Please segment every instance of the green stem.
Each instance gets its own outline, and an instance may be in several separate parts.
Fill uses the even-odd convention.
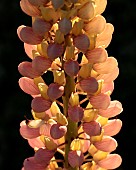
[[[73,168],[69,166],[68,161],[68,154],[70,150],[70,145],[72,141],[72,140],[76,138],[78,133],[78,128],[77,123],[74,122],[68,118],[66,119],[68,119],[67,134],[66,132],[65,141],[66,142],[65,149],[65,168],[67,168],[71,170],[77,170],[80,168]],[[67,76],[66,79],[65,92],[65,96],[63,97],[64,113],[66,117],[67,117],[68,111],[68,109],[69,99],[72,92],[75,92],[75,85],[74,78],[69,76]]]

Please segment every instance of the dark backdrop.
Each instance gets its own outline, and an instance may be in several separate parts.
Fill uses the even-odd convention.
[[[20,170],[22,166],[23,161],[25,158],[33,155],[33,150],[28,146],[27,141],[22,138],[19,133],[20,122],[24,119],[24,115],[30,115],[30,105],[31,99],[28,94],[24,94],[21,90],[18,85],[18,79],[21,77],[19,73],[17,68],[19,63],[27,58],[23,48],[23,44],[18,38],[16,32],[17,27],[22,24],[26,25],[30,25],[31,21],[31,18],[22,12],[19,5],[19,0],[14,0],[10,1],[6,0],[0,0],[0,88],[1,92],[0,99],[0,170],[7,170],[11,169],[16,170]],[[135,158],[131,154],[135,154],[136,150],[135,140],[136,136],[135,119],[136,110],[135,107],[136,83],[136,79],[135,74],[136,70],[135,66],[136,62],[136,40],[134,24],[136,19],[136,1],[132,0],[108,0],[108,5],[103,15],[108,21],[114,25],[115,29],[111,43],[107,49],[108,53],[113,56],[118,60],[120,71],[120,75],[115,81],[115,89],[111,97],[113,101],[115,99],[122,102],[124,110],[118,117],[123,121],[123,125],[122,129],[119,134],[115,137],[118,142],[118,146],[116,152],[122,156],[123,160],[122,164],[118,170],[129,170],[131,164]]]

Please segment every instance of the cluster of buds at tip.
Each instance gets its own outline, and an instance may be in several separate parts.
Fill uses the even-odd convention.
[[[22,170],[104,170],[115,169],[121,165],[122,161],[121,156],[113,152],[116,150],[118,144],[114,137],[120,130],[122,126],[122,121],[116,117],[123,111],[122,104],[116,100],[111,101],[111,95],[114,89],[114,80],[118,77],[119,71],[117,59],[110,55],[109,57],[106,49],[111,41],[114,30],[114,26],[106,21],[102,14],[105,10],[107,4],[107,0],[20,0],[20,6],[23,12],[32,18],[32,25],[28,26],[22,25],[17,28],[17,33],[19,38],[24,44],[24,50],[29,59],[18,64],[18,71],[22,76],[18,81],[21,89],[32,97],[31,108],[32,120],[23,120],[20,124],[20,133],[23,138],[27,140],[29,144],[34,150],[34,155],[24,160]],[[49,84],[45,79],[47,73],[51,73],[53,77]]]

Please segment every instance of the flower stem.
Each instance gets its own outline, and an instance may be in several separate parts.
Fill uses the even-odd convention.
[[[66,145],[65,146],[65,168],[69,168],[71,170],[78,170],[78,168],[73,168],[69,166],[68,161],[68,154],[70,150],[70,145],[73,139],[75,139],[78,133],[77,130],[78,132],[78,127],[77,123],[74,122],[68,118],[67,118],[68,120],[67,132],[65,138]],[[65,96],[63,97],[64,113],[66,117],[68,116],[68,109],[69,99],[72,92],[75,92],[75,85],[74,78],[69,76],[66,77],[65,94],[64,92]]]

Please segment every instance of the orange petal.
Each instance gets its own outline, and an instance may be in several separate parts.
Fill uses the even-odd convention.
[[[101,63],[97,63],[93,65],[93,68],[97,73],[102,74],[107,74],[112,72],[118,65],[118,64],[117,60],[113,57],[108,57],[107,60]]]
[[[31,44],[24,43],[24,48],[25,52],[30,59],[33,59],[33,51],[37,51],[37,46],[35,45],[29,45]]]
[[[98,15],[96,16],[92,19],[92,20],[87,23],[84,24],[84,30],[89,34],[95,35],[99,34],[104,31],[105,25],[106,25],[106,21],[104,17],[102,15]]]
[[[103,48],[96,48],[92,50],[87,50],[85,54],[85,55],[87,58],[90,64],[91,63],[100,63],[105,62],[108,56],[108,55],[107,51]]]

